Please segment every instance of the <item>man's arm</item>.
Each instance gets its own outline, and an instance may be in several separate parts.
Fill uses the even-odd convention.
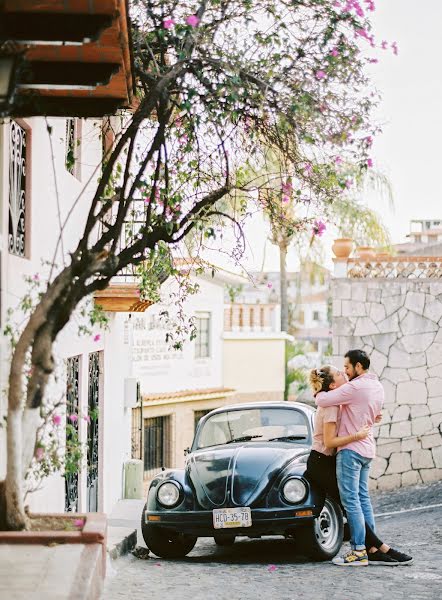
[[[326,392],[320,392],[316,394],[315,401],[318,406],[323,407],[327,407],[332,406],[349,404],[354,402],[356,396],[354,393],[354,389],[353,385],[349,383],[345,383],[337,389]]]

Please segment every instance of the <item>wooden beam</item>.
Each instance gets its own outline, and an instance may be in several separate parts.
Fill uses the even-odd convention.
[[[118,72],[120,68],[120,64],[110,63],[99,63],[34,61],[32,62],[26,62],[18,87],[28,89],[74,89],[78,88],[87,89],[94,89],[98,86],[108,84],[112,76]]]

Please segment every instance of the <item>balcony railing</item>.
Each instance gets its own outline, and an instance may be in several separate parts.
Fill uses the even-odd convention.
[[[374,278],[397,279],[438,279],[442,278],[442,257],[400,256],[401,257],[385,256],[376,256],[375,258],[367,260],[359,258],[350,258],[347,262],[347,277],[355,279],[370,279]]]
[[[279,305],[273,304],[257,304],[235,304],[225,305],[224,312],[224,331],[229,332],[280,332],[280,309]]]

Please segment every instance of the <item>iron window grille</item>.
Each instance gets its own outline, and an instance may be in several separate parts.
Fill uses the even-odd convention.
[[[15,121],[11,121],[9,145],[10,149],[9,166],[9,234],[8,244],[10,253],[22,257],[26,257],[27,245],[27,216],[28,204],[27,191],[28,175],[27,171],[28,163],[28,132]]]

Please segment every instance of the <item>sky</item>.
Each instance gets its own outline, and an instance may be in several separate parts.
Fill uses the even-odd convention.
[[[373,117],[382,125],[383,132],[375,138],[372,155],[375,169],[385,174],[393,187],[394,209],[389,206],[387,199],[378,197],[371,193],[364,201],[381,215],[383,221],[390,232],[393,243],[405,242],[410,229],[410,219],[433,219],[442,217],[442,79],[440,37],[440,28],[442,21],[442,0],[375,0],[376,9],[372,18],[376,40],[380,46],[382,40],[397,42],[400,51],[396,57],[391,50],[367,54],[379,58],[379,63],[368,67],[375,87],[381,92],[382,100]],[[268,228],[262,220],[256,218],[246,226],[247,248],[246,255],[241,262],[248,270],[279,270],[278,250],[268,242]],[[324,236],[324,255],[323,264],[333,269],[331,246],[334,237],[329,233]],[[296,254],[293,249],[288,256],[288,270],[297,270],[299,262]],[[214,262],[233,269],[233,264],[214,258]]]

